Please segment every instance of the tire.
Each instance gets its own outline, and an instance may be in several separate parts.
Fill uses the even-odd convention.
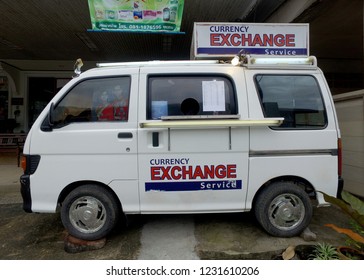
[[[66,228],[70,235],[83,240],[97,240],[106,237],[114,228],[119,218],[120,213],[119,206],[115,198],[108,190],[96,185],[83,185],[71,191],[64,201],[61,208],[61,219],[64,226]]]
[[[263,189],[256,199],[254,206],[254,213],[257,220],[262,227],[271,235],[278,237],[290,237],[299,235],[310,223],[312,216],[312,205],[308,194],[301,188],[292,182],[275,182]]]

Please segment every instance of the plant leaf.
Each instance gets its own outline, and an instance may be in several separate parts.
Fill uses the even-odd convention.
[[[364,215],[364,202],[355,196],[350,193],[346,191],[342,191],[341,196],[342,194],[342,199],[346,202],[350,204],[352,208],[356,210],[360,215]]]
[[[349,229],[343,228],[338,227],[332,224],[325,224],[325,226],[333,228],[333,229],[339,233],[341,233],[345,234],[355,241],[364,244],[364,237],[363,237],[357,233],[356,233]]]
[[[323,194],[325,201],[326,201],[339,207],[346,213],[352,217],[363,229],[364,227],[364,215],[361,215],[354,209],[348,204],[344,201],[340,199],[338,199],[332,196],[325,194],[327,193],[319,192]]]

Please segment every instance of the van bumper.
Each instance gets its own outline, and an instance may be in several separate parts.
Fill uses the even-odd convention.
[[[343,190],[344,184],[344,179],[341,177],[339,177],[338,180],[338,188],[336,197],[339,198],[341,198],[341,194]]]
[[[21,189],[21,193],[23,201],[23,210],[28,213],[32,213],[31,206],[31,202],[30,183],[30,175],[23,174],[20,178]]]

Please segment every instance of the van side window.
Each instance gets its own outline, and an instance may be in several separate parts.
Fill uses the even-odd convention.
[[[182,116],[205,115],[237,115],[237,107],[234,87],[231,81],[227,78],[223,76],[176,76],[178,75],[168,76],[165,75],[161,76],[150,76],[148,79],[148,98],[147,119],[160,119],[167,116]]]
[[[272,75],[268,74],[264,75],[260,74],[255,76],[255,80],[264,114],[265,117],[283,117],[284,121],[282,125],[273,129],[317,129],[324,128],[327,123],[325,108],[317,80],[313,76],[307,75]]]
[[[88,122],[111,121],[127,121],[128,119],[130,84],[130,77],[119,77],[115,78],[103,78],[84,80],[71,89],[55,107],[54,109],[53,122],[55,126],[63,126],[73,122]]]

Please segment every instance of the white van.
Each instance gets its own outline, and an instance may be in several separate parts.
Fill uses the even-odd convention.
[[[236,66],[220,61],[181,61],[99,64],[97,68],[89,70],[72,79],[52,100],[31,128],[25,144],[23,161],[24,175],[20,176],[24,211],[29,212],[60,212],[63,224],[70,234],[81,239],[93,240],[105,237],[114,227],[121,215],[142,214],[241,212],[253,210],[258,222],[270,235],[287,237],[299,234],[309,225],[312,215],[312,200],[318,205],[326,204],[320,191],[336,196],[342,185],[340,168],[341,162],[340,133],[331,94],[322,72],[318,67],[314,57],[298,58],[256,58],[247,56],[243,62],[235,62]]]

